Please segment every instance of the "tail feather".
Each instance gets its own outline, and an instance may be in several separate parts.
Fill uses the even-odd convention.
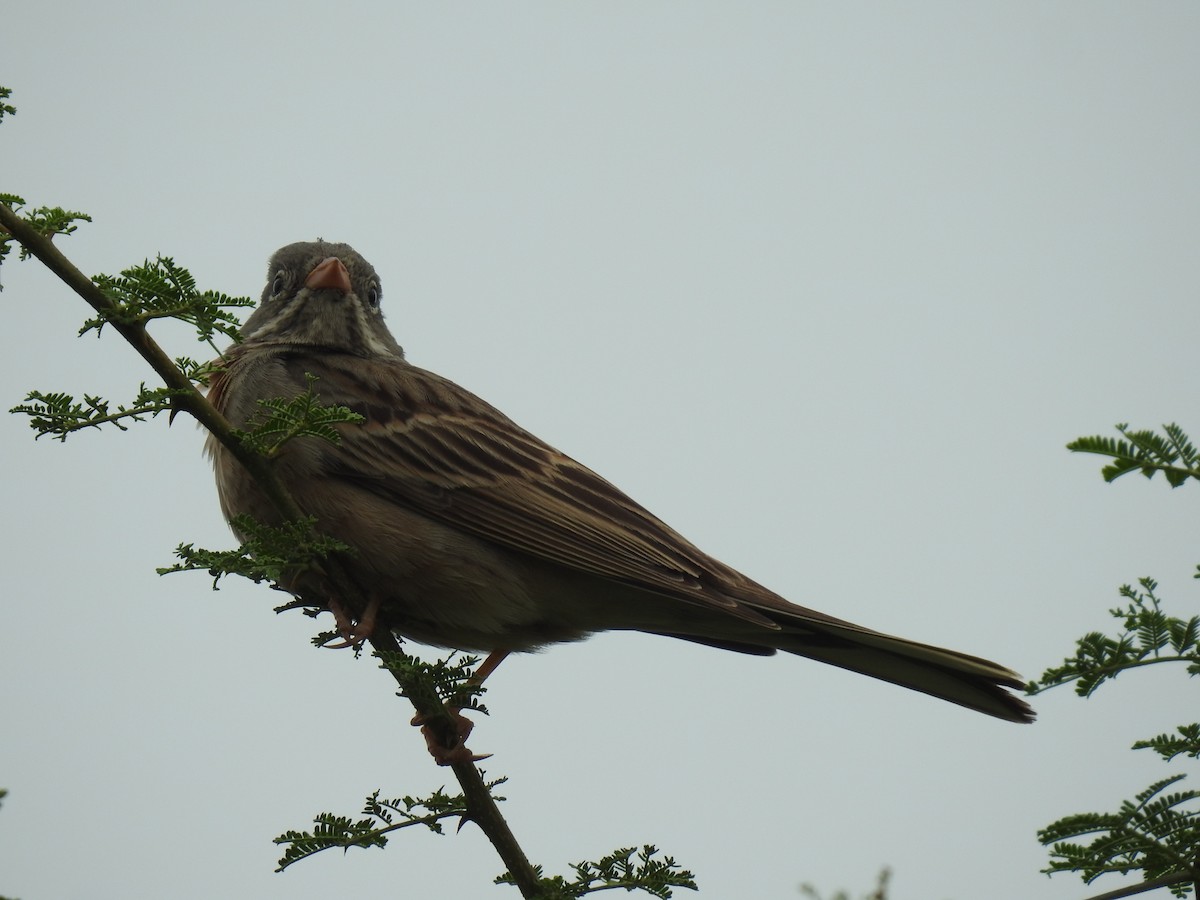
[[[846,640],[814,643],[807,635],[780,635],[774,643],[779,649],[863,674],[930,695],[1005,720],[1022,723],[1033,722],[1035,714],[1031,707],[1007,689],[1021,690],[1025,685],[1017,674],[1000,665],[975,656],[872,632],[848,634]]]
[[[757,655],[769,655],[778,650],[809,658],[898,685],[1005,720],[1021,723],[1033,722],[1036,714],[1028,704],[1007,689],[1020,690],[1025,686],[1019,675],[1003,666],[979,657],[883,634],[836,620],[815,622],[807,621],[802,625],[783,619],[781,631],[741,631],[736,638],[716,638],[675,633],[670,636],[721,648]]]

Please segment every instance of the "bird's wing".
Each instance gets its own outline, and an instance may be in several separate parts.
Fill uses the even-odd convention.
[[[710,557],[603,478],[521,428],[484,401],[446,379],[403,362],[353,361],[311,357],[291,364],[319,375],[315,388],[324,402],[345,405],[365,416],[365,422],[343,427],[341,444],[326,451],[325,468],[331,476],[344,479],[434,519],[516,551],[575,570],[729,612],[775,630],[776,623],[734,599],[737,594],[775,596],[741,574]],[[376,396],[387,402],[363,403],[363,398]],[[817,613],[817,620],[840,621]]]

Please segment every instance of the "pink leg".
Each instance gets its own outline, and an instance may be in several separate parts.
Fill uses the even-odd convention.
[[[449,707],[447,711],[453,723],[454,742],[448,747],[443,736],[429,724],[431,718],[421,714],[414,716],[410,723],[415,726],[420,726],[427,745],[427,749],[438,765],[445,766],[458,762],[475,762],[489,758],[491,754],[476,755],[465,746],[465,741],[473,729],[473,722],[462,716],[456,708]]]
[[[458,762],[474,762],[488,758],[491,754],[479,755],[473,754],[464,744],[474,727],[473,722],[461,715],[458,707],[450,706],[447,709],[453,723],[455,739],[451,745],[447,746],[440,735],[428,724],[429,718],[420,713],[411,720],[411,724],[422,727],[422,733],[425,738],[428,750],[438,764],[443,766]],[[490,676],[511,651],[505,650],[498,650],[492,652],[466,682],[468,686],[479,686]]]
[[[476,670],[466,684],[473,686],[479,686],[487,679],[511,652],[508,650],[497,650],[492,652]]]

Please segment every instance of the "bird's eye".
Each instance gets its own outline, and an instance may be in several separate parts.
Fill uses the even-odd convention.
[[[280,269],[275,275],[271,287],[271,292],[273,296],[278,296],[287,287],[287,278],[284,270]]]
[[[366,298],[371,309],[378,309],[381,301],[381,291],[378,284],[372,282],[368,287]]]

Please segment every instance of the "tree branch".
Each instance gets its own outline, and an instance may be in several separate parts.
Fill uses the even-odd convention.
[[[70,262],[52,242],[8,207],[0,202],[0,227],[8,231],[20,244],[101,315],[149,364],[169,388],[179,392],[176,407],[189,413],[235,455],[267,495],[275,507],[288,521],[305,517],[275,475],[270,461],[241,441],[236,430],[197,389],[148,333],[143,323],[127,323],[111,317],[117,306],[93,281]],[[535,898],[540,891],[538,877],[499,810],[477,767],[462,761],[451,766],[468,802],[471,819],[481,828],[502,859],[524,898]],[[322,564],[347,603],[359,598],[339,560],[330,557]],[[445,706],[436,700],[415,699],[400,673],[392,673],[418,713],[428,717],[447,716]],[[378,628],[369,641],[377,652],[399,652],[399,644],[389,629]]]
[[[466,797],[470,817],[485,833],[508,869],[524,898],[535,898],[540,892],[537,875],[491,795],[478,768],[471,762],[455,762],[450,765]],[[389,629],[378,626],[369,641],[376,653],[401,652],[398,641]],[[418,713],[427,714],[446,713],[440,704],[422,710],[415,699],[410,698]],[[405,682],[398,673],[389,669],[403,690]]]
[[[189,413],[231,451],[242,465],[251,473],[279,511],[290,519],[302,518],[302,513],[271,473],[269,463],[258,453],[242,444],[233,427],[197,389],[147,331],[143,323],[128,323],[113,317],[108,324],[125,338],[160,377],[168,388],[178,392],[176,399],[177,408]],[[4,203],[0,203],[0,223],[19,243],[102,316],[108,317],[117,311],[116,305],[98,286],[63,255],[48,237],[41,234]]]

